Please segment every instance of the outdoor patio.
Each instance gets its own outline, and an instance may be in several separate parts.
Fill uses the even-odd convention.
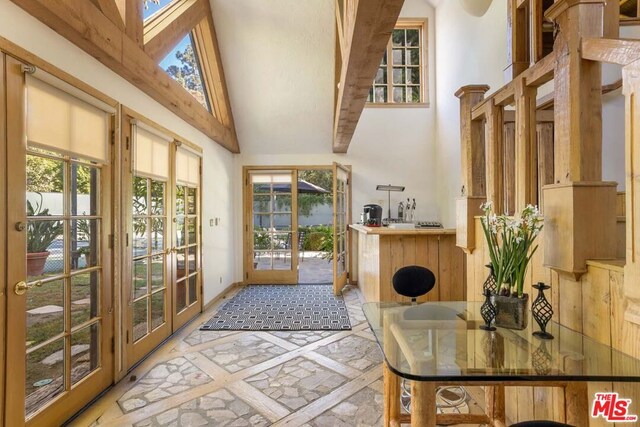
[[[333,265],[331,261],[323,257],[324,252],[314,251],[301,251],[299,254],[298,283],[333,283]],[[291,264],[290,256],[280,255],[276,253],[273,262],[273,269],[278,270],[290,269]],[[267,270],[271,269],[271,257],[266,255],[257,257],[256,256],[257,264],[256,270]]]

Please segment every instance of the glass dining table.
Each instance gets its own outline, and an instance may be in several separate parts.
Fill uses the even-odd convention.
[[[582,334],[550,321],[546,329],[555,337],[551,340],[543,340],[531,335],[538,327],[530,317],[526,330],[498,329],[486,332],[478,327],[484,323],[480,314],[480,302],[430,302],[417,305],[386,302],[364,303],[363,310],[384,355],[384,426],[411,422],[411,426],[430,427],[439,424],[447,425],[457,423],[506,426],[505,386],[522,386],[561,387],[564,391],[564,411],[567,424],[587,427],[591,413],[591,402],[587,387],[587,382],[640,382],[640,361]],[[485,413],[473,414],[437,414],[435,402],[437,387],[448,385],[483,386],[485,391]],[[411,415],[400,412],[400,378],[411,380]]]

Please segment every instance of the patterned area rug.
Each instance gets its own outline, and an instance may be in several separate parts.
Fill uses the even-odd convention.
[[[351,330],[351,325],[346,306],[342,296],[334,296],[332,284],[302,284],[297,285],[250,285],[244,288],[230,300],[222,306],[214,316],[199,329],[203,330]]]

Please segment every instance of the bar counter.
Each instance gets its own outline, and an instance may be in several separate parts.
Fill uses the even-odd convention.
[[[367,302],[391,301],[406,302],[411,300],[395,293],[392,284],[392,276],[399,268],[409,265],[419,265],[429,268],[436,277],[436,286],[425,296],[418,298],[418,302],[429,301],[453,301],[466,300],[465,259],[463,251],[456,246],[456,229],[393,229],[385,227],[369,227],[358,224],[349,225],[351,230],[354,258],[352,264],[352,283],[357,278],[357,283]]]

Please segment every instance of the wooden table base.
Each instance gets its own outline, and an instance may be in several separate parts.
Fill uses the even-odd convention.
[[[565,406],[566,422],[572,425],[585,426],[589,424],[589,407],[587,382],[529,381],[487,382],[443,382],[411,381],[411,408],[412,414],[401,414],[400,407],[400,386],[401,378],[391,371],[385,362],[383,367],[384,377],[384,426],[399,427],[401,423],[411,423],[411,427],[434,427],[438,425],[473,424],[485,424],[497,427],[506,427],[505,398],[505,386],[528,386],[563,387],[565,395]],[[485,414],[436,414],[436,388],[443,385],[478,386],[484,386],[485,392]]]

